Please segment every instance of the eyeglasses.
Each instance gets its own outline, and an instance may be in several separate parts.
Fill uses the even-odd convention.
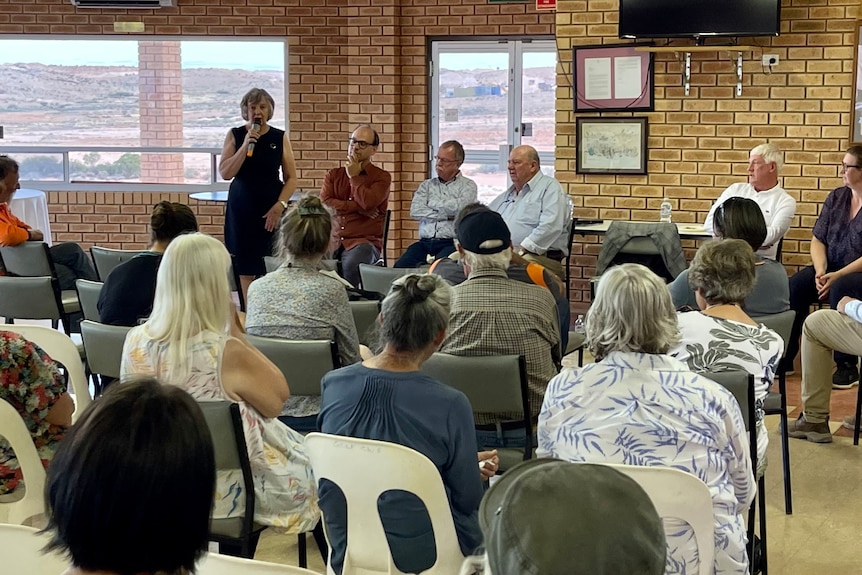
[[[354,138],[349,138],[348,142],[358,149],[363,150],[370,146],[377,146],[375,144],[361,140],[358,140]]]
[[[845,163],[841,163],[842,171],[844,171],[848,170],[852,168],[858,169],[862,169],[862,167],[861,167],[857,165],[849,165]]]
[[[457,160],[453,160],[442,158],[438,156],[434,155],[434,160],[438,163],[445,164],[443,165],[453,164],[457,163]]]

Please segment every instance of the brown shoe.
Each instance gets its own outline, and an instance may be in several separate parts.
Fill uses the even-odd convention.
[[[806,439],[811,442],[820,443],[828,443],[832,442],[832,435],[827,422],[817,423],[810,423],[805,419],[804,414],[800,414],[799,418],[795,421],[788,423],[788,437]]]

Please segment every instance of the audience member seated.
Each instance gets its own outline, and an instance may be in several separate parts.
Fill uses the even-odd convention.
[[[571,323],[571,310],[563,282],[554,274],[539,264],[525,260],[513,253],[512,258],[506,273],[510,279],[541,286],[548,289],[556,302],[561,336],[561,346],[564,351],[568,342],[568,330]],[[429,271],[442,277],[453,286],[463,283],[467,278],[463,263],[457,255],[457,260],[450,257],[442,257],[433,262]],[[467,214],[482,210],[489,211],[491,210],[481,203],[474,203],[467,206],[458,213],[457,222],[463,219]]]
[[[275,419],[289,396],[288,386],[280,370],[247,341],[232,303],[227,274],[231,259],[225,247],[216,239],[201,233],[181,235],[168,246],[158,273],[153,312],[147,322],[131,330],[125,340],[121,371],[123,379],[136,375],[159,377],[161,381],[182,388],[199,401],[234,401],[239,403],[247,441],[256,497],[255,521],[263,525],[287,528],[292,533],[311,531],[320,518],[309,460],[303,451],[303,437]],[[214,514],[216,518],[232,517],[243,512],[236,506],[241,488],[235,478],[219,476]]]
[[[125,382],[112,388],[88,407],[62,443],[48,472],[46,491],[50,515],[47,531],[52,536],[48,549],[67,553],[73,566],[63,575],[179,575],[193,572],[197,562],[207,549],[210,511],[213,502],[215,466],[211,436],[201,410],[192,398],[182,390],[149,379]]]
[[[603,273],[586,319],[586,343],[597,362],[581,368],[566,369],[549,383],[538,425],[538,457],[552,457],[574,462],[609,463],[671,467],[690,473],[705,481],[713,497],[715,520],[715,573],[747,574],[746,529],[743,515],[755,497],[756,485],[752,472],[748,438],[739,405],[731,393],[718,384],[690,371],[685,364],[666,354],[679,340],[677,317],[664,282],[645,267],[635,264],[623,264]],[[692,531],[684,522],[667,520],[664,525],[668,544],[667,573],[698,573],[698,559]]]
[[[56,449],[71,421],[74,403],[66,391],[66,385],[55,364],[41,348],[13,332],[0,331],[0,401],[6,401],[19,412],[32,438],[43,465],[47,467],[53,458]],[[5,495],[14,491],[22,484],[22,474],[17,458],[6,440],[0,436],[0,495]]]
[[[123,326],[137,326],[140,319],[145,319],[151,314],[156,286],[156,276],[164,252],[172,240],[182,234],[196,232],[199,227],[194,214],[188,206],[181,203],[162,201],[154,206],[150,219],[150,229],[151,245],[148,251],[140,254],[114,268],[105,280],[101,290],[98,305],[101,323]]]
[[[743,303],[745,313],[753,317],[778,313],[789,310],[789,284],[786,270],[780,262],[755,254],[755,280],[754,287]],[[713,232],[717,238],[727,238],[745,240],[756,252],[763,243],[767,233],[767,227],[760,207],[751,199],[740,197],[732,197],[723,202],[716,211],[713,220]],[[698,309],[697,299],[688,282],[689,271],[685,270],[668,286],[674,303],[678,309],[687,306],[693,309]]]
[[[381,353],[360,363],[331,372],[322,379],[322,403],[318,427],[326,433],[398,443],[424,454],[438,468],[447,493],[461,550],[467,556],[483,541],[476,516],[483,491],[477,459],[472,407],[464,394],[419,372],[420,367],[439,347],[448,326],[451,288],[438,276],[410,274],[396,280],[382,304],[380,334]],[[422,503],[414,495],[392,492],[381,497],[379,510],[395,565],[403,573],[420,573],[435,563],[435,547],[430,520]],[[346,503],[341,489],[324,479],[320,486],[320,504],[326,521],[328,539],[332,548],[330,568],[341,574],[346,548]],[[498,463],[495,451],[478,453],[478,462],[487,461],[480,473],[493,476]]]
[[[20,187],[18,162],[7,156],[0,155],[0,246],[15,246],[27,241],[44,241],[43,231],[33,229],[10,212],[8,203]],[[74,290],[76,279],[98,280],[98,276],[91,261],[78,244],[70,242],[55,244],[50,249],[51,256],[55,265],[57,277],[62,290]]]
[[[488,491],[481,502],[479,518],[485,539],[486,555],[476,561],[467,561],[461,575],[483,572],[486,564],[494,575],[554,575],[563,573],[574,575],[616,574],[639,575],[661,575],[665,573],[666,544],[662,522],[648,494],[631,478],[608,466],[570,463],[552,459],[533,459],[510,469]]]
[[[515,253],[527,260],[537,262],[562,279],[563,275],[562,260],[569,254],[568,232],[571,221],[571,208],[568,198],[557,180],[542,173],[538,152],[531,146],[523,145],[514,148],[509,155],[508,172],[513,183],[507,190],[492,201],[489,207],[502,215],[511,232]]]
[[[555,301],[547,289],[510,279],[507,274],[512,252],[509,228],[498,213],[481,210],[463,216],[456,224],[457,248],[469,279],[454,287],[449,332],[441,351],[460,356],[524,355],[526,360],[529,406],[533,419],[538,415],[548,381],[557,374],[561,359],[560,330]],[[504,422],[496,415],[478,413],[477,438],[481,449],[503,447],[524,447],[523,414],[513,413]]]
[[[862,217],[858,216],[862,203],[862,145],[849,147],[843,158],[841,169],[844,185],[830,192],[825,201],[812,231],[813,236],[810,243],[810,252],[813,265],[802,269],[790,278],[790,308],[796,312],[793,328],[786,352],[787,370],[791,369],[799,348],[799,340],[803,324],[810,311],[811,304],[818,302],[828,302],[832,309],[836,309],[840,300],[846,296],[862,300]],[[832,378],[833,388],[846,389],[858,384],[859,374],[856,356],[837,351],[834,355],[837,369]]]
[[[422,182],[413,196],[410,211],[411,218],[419,221],[419,241],[410,245],[402,256],[395,263],[394,267],[409,268],[427,264],[429,255],[433,259],[445,257],[455,251],[453,240],[454,236],[454,221],[460,210],[477,199],[477,186],[475,182],[461,174],[460,167],[464,161],[464,148],[458,141],[450,140],[441,144],[435,157],[437,177],[428,179]]]
[[[779,172],[783,165],[783,155],[781,150],[775,143],[766,143],[757,146],[750,151],[748,166],[748,182],[733,184],[725,189],[710,209],[704,224],[705,230],[721,237],[715,225],[715,216],[719,207],[729,198],[738,197],[753,199],[760,207],[767,226],[767,234],[763,243],[754,250],[761,256],[773,260],[777,259],[778,246],[790,227],[796,210],[796,201],[778,184]]]
[[[835,387],[830,380],[832,351],[838,351],[855,356],[862,353],[862,301],[846,296],[839,301],[836,310],[819,310],[810,315],[803,325],[802,334],[802,393],[803,411],[796,421],[788,422],[788,436],[806,440],[817,443],[829,443],[833,441],[829,423],[831,388]],[[845,428],[854,429],[856,420],[854,415],[845,418],[843,424]]]
[[[768,438],[763,416],[763,403],[772,384],[785,345],[780,336],[748,316],[742,308],[742,303],[755,284],[755,255],[749,244],[738,238],[706,242],[698,251],[689,269],[689,284],[695,290],[700,311],[677,314],[681,340],[668,354],[687,364],[690,370],[702,373],[742,370],[754,375],[757,428],[757,449],[758,477],[765,469]]]
[[[329,248],[332,220],[330,213],[317,196],[305,196],[281,221],[277,246],[283,262],[278,269],[254,281],[250,287],[245,328],[250,335],[299,340],[335,340],[338,346],[341,363],[348,366],[360,360],[358,337],[345,288],[341,282],[319,272],[322,258]],[[289,399],[284,414],[295,418],[288,424],[300,431],[315,430],[320,398],[294,396]],[[312,419],[305,425],[295,419],[304,417]]]

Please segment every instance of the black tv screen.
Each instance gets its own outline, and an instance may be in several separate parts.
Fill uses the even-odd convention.
[[[619,31],[620,38],[653,38],[719,36],[759,36],[778,35],[779,28],[781,0],[620,0]]]

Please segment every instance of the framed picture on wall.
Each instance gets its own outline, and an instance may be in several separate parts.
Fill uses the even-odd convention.
[[[576,119],[576,172],[586,174],[621,174],[642,175],[647,173],[647,151],[648,123],[647,118],[585,118],[581,117]]]
[[[574,112],[605,111],[654,111],[654,53],[635,50],[639,46],[647,46],[652,45],[647,43],[633,44],[579,46],[573,48],[573,67],[575,87],[574,94]]]
[[[862,70],[859,69],[862,64],[862,32],[862,20],[857,20],[854,30],[855,39],[854,44],[853,102],[850,140],[852,144],[862,144]]]

